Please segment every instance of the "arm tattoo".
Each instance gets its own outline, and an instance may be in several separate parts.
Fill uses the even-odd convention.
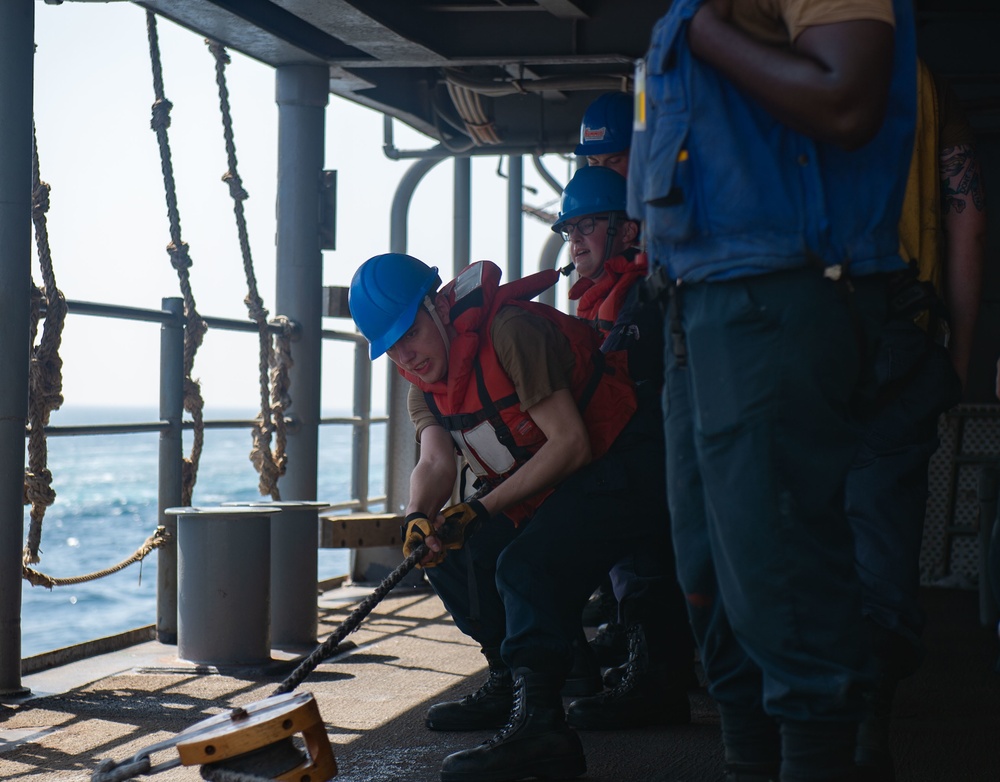
[[[971,144],[963,144],[943,149],[940,155],[940,169],[942,192],[942,214],[963,212],[970,203],[978,211],[985,211],[985,193],[982,181],[980,163]]]

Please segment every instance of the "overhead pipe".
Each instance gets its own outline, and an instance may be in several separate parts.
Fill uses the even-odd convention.
[[[564,145],[530,144],[531,145],[504,144],[484,146],[476,146],[470,142],[467,147],[451,149],[441,144],[426,149],[410,150],[401,150],[394,145],[392,124],[393,118],[386,114],[383,118],[384,139],[383,144],[383,153],[388,159],[395,160],[416,159],[440,160],[449,157],[463,158],[476,156],[539,155],[550,153],[567,153],[571,149]]]
[[[444,74],[447,82],[478,94],[496,97],[529,93],[581,91],[613,91],[632,92],[632,75],[602,75],[545,77],[534,79],[512,79],[501,82],[490,80],[473,78],[453,70],[449,70]],[[622,60],[631,64],[632,60]]]

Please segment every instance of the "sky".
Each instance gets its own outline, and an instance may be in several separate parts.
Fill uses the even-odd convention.
[[[68,299],[158,309],[163,297],[180,295],[178,279],[166,252],[169,230],[156,136],[149,126],[153,93],[144,10],[127,2],[66,2],[58,5],[36,2],[35,112],[41,179],[52,187],[47,222],[56,283]],[[190,246],[192,290],[202,316],[246,318],[246,285],[231,199],[221,177],[227,166],[213,59],[202,37],[161,18],[158,23],[165,95],[173,104],[169,133],[183,239]],[[382,154],[382,115],[332,95],[326,116],[325,168],[339,171],[337,250],[324,252],[324,285],[347,285],[362,260],[389,249],[390,206],[397,183],[413,162],[389,160]],[[66,321],[62,342],[64,406],[157,406],[159,326],[70,314]],[[227,73],[239,175],[251,197],[244,203],[259,293],[273,317],[277,121],[273,68],[232,51]],[[214,409],[256,408],[259,402],[256,336],[209,331],[197,355],[193,375],[201,381],[208,418]],[[453,164],[444,160],[423,179],[410,206],[408,252],[445,271],[451,269]],[[499,158],[491,156],[472,160],[472,260],[488,258],[506,266],[506,180],[497,175]],[[352,364],[348,347],[337,344],[324,347],[323,412],[347,409],[350,384],[343,381]],[[525,157],[524,168],[526,204],[556,211],[558,198]],[[534,271],[550,227],[527,215],[524,220],[524,271]],[[399,149],[426,149],[435,142],[396,121],[393,141]],[[562,182],[570,175],[570,161],[547,155],[546,166]],[[324,328],[354,330],[350,320],[325,319]],[[375,388],[384,388],[385,358],[376,361]],[[32,279],[42,282],[36,258]]]

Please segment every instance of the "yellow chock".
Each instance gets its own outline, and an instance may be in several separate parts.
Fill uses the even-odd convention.
[[[176,737],[176,745],[181,763],[186,766],[210,764],[283,782],[327,782],[337,774],[337,764],[314,697],[309,693],[289,693],[264,699],[205,720],[187,729]],[[292,743],[295,734],[301,734],[306,750],[305,755]]]

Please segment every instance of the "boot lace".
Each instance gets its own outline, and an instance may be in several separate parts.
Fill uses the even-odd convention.
[[[511,712],[507,722],[494,736],[486,741],[485,744],[492,747],[505,741],[509,738],[520,728],[523,723],[526,710],[525,686],[515,686],[513,693],[513,702]]]
[[[596,697],[603,703],[620,698],[629,693],[636,686],[639,675],[648,667],[648,652],[641,632],[629,627],[628,638],[628,657],[621,680],[610,690],[600,693]]]
[[[474,692],[467,695],[462,698],[462,703],[467,704],[474,704],[480,701],[496,694],[502,694],[503,691],[510,688],[510,675],[508,671],[503,669],[491,668],[489,673],[489,677],[483,685]]]

